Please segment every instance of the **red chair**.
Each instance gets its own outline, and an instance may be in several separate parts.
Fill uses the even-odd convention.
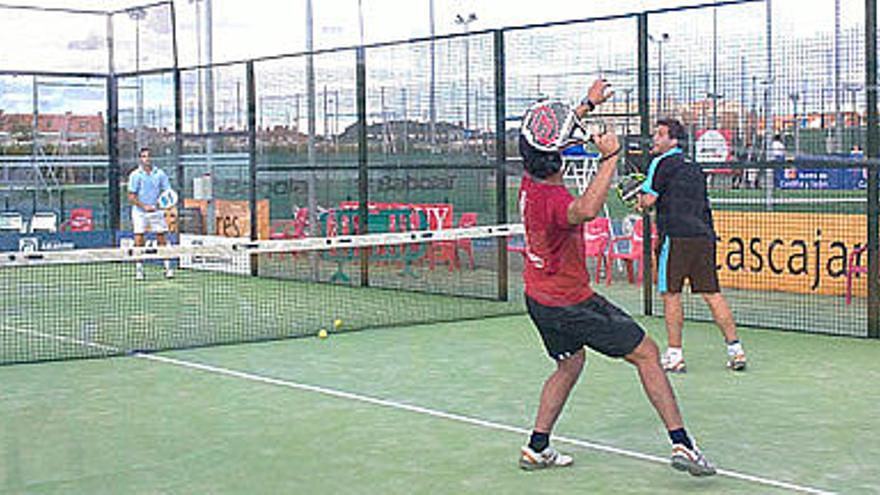
[[[596,258],[596,284],[600,284],[600,273],[604,265],[605,273],[610,274],[610,266],[608,262],[607,250],[611,239],[610,222],[609,218],[597,218],[587,223],[584,228],[585,258]]]
[[[456,267],[460,266],[458,255],[458,251],[462,250],[467,253],[471,270],[475,269],[475,261],[473,251],[472,239],[466,238],[464,239],[455,240],[455,254],[454,256]],[[478,213],[472,212],[464,212],[459,221],[458,228],[465,228],[476,227],[478,224]]]
[[[438,241],[433,243],[429,249],[428,254],[430,269],[433,271],[438,262],[444,262],[448,263],[449,271],[456,269],[460,269],[461,265],[458,255],[458,249],[466,251],[469,256],[470,267],[474,270],[475,264],[471,239],[461,239],[454,241]],[[465,228],[477,226],[477,222],[478,214],[473,212],[466,212],[461,215],[457,228]],[[441,228],[451,228],[451,220],[448,216],[447,224]]]
[[[93,231],[94,229],[93,211],[88,208],[74,208],[70,210],[70,215],[69,219],[61,224],[61,231],[84,232]]]
[[[628,282],[633,284],[633,263],[638,262],[639,266],[638,279],[638,283],[642,284],[644,268],[643,257],[643,220],[640,218],[634,222],[631,234],[624,236],[617,236],[611,239],[607,261],[609,268],[612,261],[617,260],[622,260],[626,265]],[[652,247],[656,247],[657,239],[656,230],[652,223]],[[622,241],[628,241],[629,245],[629,251],[620,251]],[[606,285],[610,285],[611,281],[611,269],[606,269]]]
[[[868,270],[867,265],[861,266],[858,262],[862,254],[866,252],[868,246],[862,246],[853,250],[850,254],[846,271],[846,289],[845,300],[847,305],[850,305],[852,301],[852,287],[854,274],[861,273],[867,274]]]

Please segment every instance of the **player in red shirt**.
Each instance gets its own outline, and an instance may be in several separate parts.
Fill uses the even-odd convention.
[[[701,453],[684,428],[673,390],[661,366],[657,345],[630,316],[591,289],[584,255],[583,224],[597,216],[605,201],[616,167],[620,147],[616,135],[610,132],[592,136],[601,156],[599,169],[586,191],[575,199],[564,186],[561,153],[542,151],[529,144],[524,136],[520,134],[519,145],[525,168],[519,195],[519,204],[525,228],[526,240],[524,278],[528,312],[539,332],[549,356],[557,362],[557,368],[544,384],[535,425],[528,444],[521,449],[520,467],[529,470],[572,465],[573,458],[562,454],[549,445],[550,433],[574,385],[582,372],[585,360],[585,346],[613,358],[622,358],[636,367],[646,393],[667,428],[673,446],[671,465],[698,477],[715,474],[715,468]],[[611,96],[609,83],[599,79],[592,85],[585,100],[575,111],[581,117]]]

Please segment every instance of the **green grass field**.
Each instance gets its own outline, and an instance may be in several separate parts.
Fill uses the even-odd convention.
[[[877,493],[876,460],[880,454],[880,431],[875,426],[880,350],[879,342],[745,329],[741,333],[751,360],[748,372],[734,375],[723,367],[723,345],[714,327],[687,323],[685,341],[690,373],[672,378],[689,428],[726,475],[697,480],[658,463],[557,441],[557,446],[576,457],[572,469],[526,474],[515,467],[518,450],[534,417],[540,386],[553,367],[527,317],[515,316],[464,322],[381,329],[313,338],[195,349],[145,357],[128,357],[0,367],[0,416],[0,492],[40,494],[77,493],[450,493],[562,493],[576,489],[591,493],[797,493],[766,482],[786,482],[805,488],[843,493]],[[669,453],[664,431],[644,396],[631,366],[590,353],[587,365],[555,432],[578,443],[590,442],[663,458]],[[651,333],[660,338],[661,320],[642,319]],[[728,471],[760,478],[763,482],[732,477]]]

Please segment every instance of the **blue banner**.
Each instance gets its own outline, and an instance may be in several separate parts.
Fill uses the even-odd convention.
[[[867,179],[867,172],[865,168],[845,169],[836,168],[812,169],[791,167],[775,170],[775,187],[779,189],[787,189],[852,190],[866,189]]]
[[[96,248],[105,248],[113,245],[113,235],[111,231],[89,231],[87,232],[59,232],[53,233],[47,232],[25,233],[0,233],[0,251],[51,251]]]

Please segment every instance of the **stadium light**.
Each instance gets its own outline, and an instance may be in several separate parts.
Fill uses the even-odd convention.
[[[469,34],[469,27],[471,23],[476,21],[477,17],[475,13],[469,13],[465,18],[460,14],[456,14],[455,23],[462,26],[466,36],[465,41],[465,114],[465,130],[467,131],[470,127],[470,101],[469,78],[470,67],[469,56],[469,45],[470,41]]]

